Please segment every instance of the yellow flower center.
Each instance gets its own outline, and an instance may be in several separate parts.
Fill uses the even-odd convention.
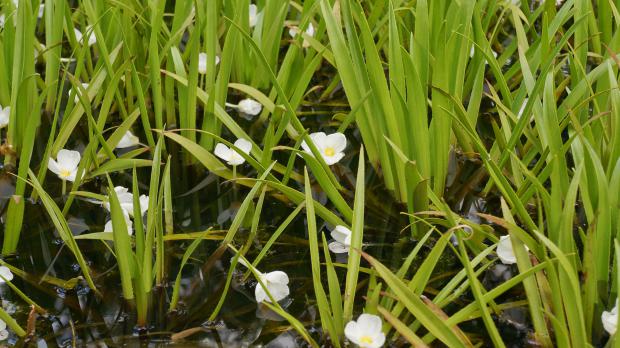
[[[60,171],[60,176],[63,178],[67,178],[71,176],[71,171],[64,169]]]
[[[334,148],[330,147],[328,147],[324,149],[324,154],[329,157],[331,157],[335,155],[335,151]]]
[[[360,343],[371,344],[373,343],[373,338],[369,336],[362,336],[360,339]]]

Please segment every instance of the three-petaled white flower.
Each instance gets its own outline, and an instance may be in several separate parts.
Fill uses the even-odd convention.
[[[259,114],[262,110],[262,104],[250,98],[248,98],[241,100],[238,104],[238,110],[243,113],[248,115],[255,116]]]
[[[203,53],[199,53],[198,62],[198,72],[201,74],[206,74],[207,70],[207,64],[208,58],[206,53],[202,52]],[[221,59],[217,56],[215,56],[215,65],[218,65]]]
[[[126,227],[128,235],[132,235],[133,233],[133,225],[131,220],[128,215],[124,212],[125,227]],[[105,224],[104,228],[104,232],[113,232],[113,224],[112,220],[110,220]]]
[[[92,26],[87,26],[86,29],[87,35],[88,33],[87,42],[88,46],[92,46],[93,45],[97,42],[96,37],[93,30],[92,31]],[[84,38],[84,34],[81,31],[74,27],[74,31],[76,39],[78,43],[83,43]]]
[[[314,27],[312,23],[309,23],[304,33],[308,36],[310,37],[314,37],[315,33],[315,31]],[[292,26],[288,31],[290,36],[294,38],[299,34],[299,29],[300,28]],[[305,49],[306,48],[310,46],[310,44],[305,38],[302,45]]]
[[[254,4],[250,4],[249,7],[249,24],[250,28],[254,27],[257,24],[260,14],[256,5]]]
[[[123,136],[117,145],[116,144],[116,149],[128,148],[129,147],[135,146],[139,144],[139,138],[132,133],[128,130]]]
[[[357,321],[350,321],[346,324],[344,332],[347,339],[362,348],[376,348],[380,347],[384,344],[386,339],[385,335],[382,331],[382,322],[381,318],[375,315],[363,313],[359,316]]]
[[[235,150],[219,142],[214,149],[214,154],[218,157],[226,161],[230,165],[236,166],[244,163],[245,159]],[[245,139],[239,138],[233,145],[246,154],[250,155],[249,154],[252,148],[252,143]]]
[[[6,127],[9,123],[10,117],[10,110],[11,110],[10,106],[5,107],[3,108],[0,104],[0,128]]]
[[[69,96],[73,96],[74,98],[74,102],[77,104],[81,103],[80,102],[81,90],[80,88],[76,88],[75,90],[72,88],[70,88],[68,92]],[[81,85],[82,89],[87,90],[89,86],[89,84],[87,83],[81,83]],[[86,97],[88,97],[87,94]]]
[[[81,158],[80,152],[76,151],[61,149],[58,153],[55,161],[53,158],[49,158],[48,162],[48,166],[49,170],[58,175],[59,178],[63,180],[74,182],[77,174],[78,168]]]
[[[617,329],[618,313],[618,304],[617,300],[615,305],[611,311],[604,311],[601,316],[602,323],[604,328],[610,335],[614,335]]]
[[[271,302],[271,300],[267,294],[268,291],[276,302],[280,301],[288,296],[290,292],[288,285],[289,281],[288,275],[282,271],[274,271],[264,274],[259,272],[260,279],[266,288],[266,291],[260,283],[256,284],[255,293],[255,298],[257,303],[266,302]]]
[[[255,291],[255,298],[258,303],[267,302],[271,302],[271,300],[267,294],[267,291],[277,303],[288,296],[290,292],[288,285],[289,281],[288,275],[282,271],[275,271],[267,273],[262,273],[252,266],[247,264],[243,258],[238,258],[238,263],[252,270],[257,273],[260,280],[256,286]],[[260,285],[262,281],[263,285]]]
[[[328,247],[332,252],[337,253],[348,253],[350,248],[351,240],[351,230],[344,226],[338,225],[332,230],[331,235],[335,241],[329,243]]]
[[[308,135],[322,156],[327,165],[332,165],[340,161],[344,156],[344,150],[346,147],[347,141],[345,135],[339,132],[328,135],[322,132],[315,132]],[[301,146],[307,153],[312,154],[311,150],[307,143],[303,141]]]
[[[507,265],[514,264],[517,262],[516,256],[515,256],[511,240],[509,235],[504,235],[506,236],[501,236],[499,242],[498,242],[496,251],[499,258],[502,263]],[[530,249],[526,246],[526,251]]]
[[[134,211],[133,194],[127,190],[128,188],[121,186],[115,186],[114,190],[119,201],[121,207],[126,215],[134,217]],[[141,217],[148,209],[149,201],[149,197],[145,195],[141,195],[139,198]],[[110,211],[110,206],[109,201],[107,201],[102,203],[106,210]]]
[[[0,283],[4,283],[12,280],[14,276],[13,274],[8,267],[4,266],[0,266]]]

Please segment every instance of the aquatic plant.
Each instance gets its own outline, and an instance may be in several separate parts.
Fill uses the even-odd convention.
[[[121,344],[129,332],[142,339],[199,340],[216,344],[295,344],[311,346],[495,346],[588,347],[620,344],[616,335],[620,249],[620,119],[618,6],[614,1],[403,0],[267,0],[205,1],[3,0],[0,9],[0,86],[2,253],[0,272],[0,295],[19,299],[17,311],[0,308],[0,337],[16,344],[32,344],[34,339],[55,340],[57,345]]]

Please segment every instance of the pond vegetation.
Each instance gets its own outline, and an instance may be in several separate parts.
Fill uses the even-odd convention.
[[[619,81],[620,13],[617,1],[567,0],[151,0],[0,0],[0,197],[2,253],[0,259],[0,344],[30,346],[192,345],[210,347],[491,347],[620,347],[616,334],[620,272],[620,101]]]

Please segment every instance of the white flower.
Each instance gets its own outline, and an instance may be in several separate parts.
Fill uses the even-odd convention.
[[[382,321],[380,317],[370,314],[361,314],[356,321],[351,321],[346,324],[344,332],[347,339],[362,348],[377,348],[382,346],[385,342],[386,337],[382,330]]]
[[[49,158],[48,163],[48,167],[53,173],[57,174],[59,178],[63,180],[67,180],[72,182],[75,181],[76,176],[79,164],[81,157],[80,153],[76,151],[61,149],[56,156],[56,160]]]
[[[255,116],[259,114],[262,110],[262,104],[252,99],[248,98],[242,100],[238,103],[237,107],[240,112],[248,115]]]
[[[139,202],[140,206],[141,214],[144,215],[148,209],[149,205],[149,196],[142,194],[139,198]]]
[[[10,110],[11,110],[10,106],[8,106],[4,108],[0,105],[0,128],[2,128],[8,126],[10,117]]]
[[[309,23],[305,31],[305,34],[311,37],[314,37],[315,33],[315,31],[314,27],[312,23]],[[297,27],[291,27],[289,30],[289,35],[294,38],[299,34],[299,28]],[[302,47],[306,48],[310,46],[310,43],[306,40],[304,39]]]
[[[257,23],[260,15],[260,13],[258,13],[258,9],[256,5],[254,4],[250,4],[249,7],[249,25],[250,27],[254,27]]]
[[[351,230],[341,225],[337,225],[331,233],[332,238],[336,241],[329,243],[328,247],[331,251],[335,253],[348,253],[349,251],[351,240]]]
[[[507,265],[514,264],[517,262],[514,252],[511,240],[509,235],[504,235],[506,236],[501,236],[499,242],[498,242],[496,251],[499,258],[502,263]],[[526,250],[530,250],[529,249],[526,245]]]
[[[121,207],[126,215],[134,217],[133,194],[129,192],[127,188],[122,186],[115,186],[114,190],[119,201]],[[145,195],[141,195],[139,198],[140,208],[142,217],[148,209],[149,201],[149,197]],[[110,206],[109,201],[103,203],[104,208],[110,212]]]
[[[275,271],[264,274],[260,273],[259,275],[262,282],[265,286],[268,292],[269,292],[276,302],[286,298],[290,292],[288,285],[289,281],[288,275],[284,272],[280,271]],[[258,283],[255,289],[255,298],[258,303],[265,302],[272,302],[262,285]]]
[[[616,300],[616,303],[614,307],[611,311],[604,311],[601,316],[602,323],[604,328],[610,335],[614,335],[617,329],[618,313],[618,303]]]
[[[87,42],[88,46],[93,46],[96,42],[96,37],[93,30],[92,31],[92,26],[86,26],[86,31],[88,34]],[[76,28],[74,28],[74,31],[77,42],[82,43],[84,38],[82,32]]]
[[[318,132],[309,134],[309,136],[321,154],[327,165],[332,165],[340,161],[344,156],[344,151],[347,141],[343,133],[335,133],[328,135],[322,132]],[[302,143],[302,148],[308,153],[313,154],[310,148],[304,140]]]
[[[214,153],[216,156],[228,162],[226,163],[234,166],[242,164],[246,161],[236,150],[230,148],[222,143],[218,143],[215,148]],[[249,141],[241,138],[234,142],[234,146],[240,149],[244,153],[249,155],[253,144]]]
[[[69,96],[74,96],[74,101],[76,104],[80,103],[80,101],[81,89],[78,88],[74,91],[72,87],[68,92]],[[87,83],[81,83],[82,88],[85,90],[87,90],[89,86],[89,84]]]
[[[116,147],[116,149],[119,149],[131,147],[139,144],[139,138],[133,134],[128,130],[123,136],[119,142]]]
[[[132,235],[133,233],[133,227],[132,222],[127,214],[124,212],[125,221],[128,234],[128,235]],[[113,232],[113,225],[112,220],[111,220],[106,223],[104,228],[104,232]]]
[[[207,54],[203,52],[204,53],[199,53],[198,68],[198,72],[201,74],[206,74],[207,70]],[[215,58],[215,65],[219,65],[220,59],[217,55]]]
[[[14,277],[12,273],[8,267],[4,266],[0,266],[0,283],[4,283],[7,281],[11,281],[13,278]],[[0,328],[0,329],[4,329],[2,328]]]

